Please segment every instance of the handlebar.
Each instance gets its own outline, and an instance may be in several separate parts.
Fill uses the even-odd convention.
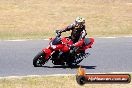
[[[58,30],[54,31],[56,32],[56,36],[59,37],[61,36],[61,32]]]

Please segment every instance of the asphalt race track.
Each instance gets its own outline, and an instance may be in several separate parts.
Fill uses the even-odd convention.
[[[38,52],[42,50],[42,48],[47,47],[48,45],[49,40],[29,40],[27,41],[0,41],[0,77],[7,76],[17,76],[36,75],[41,75],[60,74],[76,74],[77,70],[77,68],[71,68],[73,69],[63,66],[54,66],[50,61],[42,67],[33,67],[32,62],[32,61],[34,57]],[[91,55],[87,58],[86,58],[79,64],[84,68],[85,68],[87,73],[101,73],[120,72],[132,72],[132,37],[125,38],[121,37],[119,38],[95,38],[95,42],[92,49],[91,49],[86,52],[90,52]]]

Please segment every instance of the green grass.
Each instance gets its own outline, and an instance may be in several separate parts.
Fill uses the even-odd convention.
[[[88,36],[96,37],[97,36],[124,36],[128,35],[132,36],[132,4],[130,0],[80,0],[0,0],[0,39],[41,39],[55,36],[54,31],[57,29],[61,29],[70,24],[74,21],[77,16],[83,16],[86,20],[86,29],[88,33]],[[68,32],[67,35],[65,36],[68,36]]]

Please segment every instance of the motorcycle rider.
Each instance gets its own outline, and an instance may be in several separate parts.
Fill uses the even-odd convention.
[[[76,47],[82,46],[83,43],[82,42],[87,34],[85,28],[85,19],[81,17],[78,17],[74,20],[76,21],[72,24],[71,24],[65,28],[61,30],[58,30],[59,34],[60,33],[72,30],[71,34],[72,35],[68,37],[73,41],[74,44],[70,47],[72,49]]]

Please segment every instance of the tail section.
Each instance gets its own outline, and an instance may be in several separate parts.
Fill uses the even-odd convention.
[[[89,38],[90,42],[86,47],[87,48],[92,48],[92,44],[94,43],[94,38]]]

